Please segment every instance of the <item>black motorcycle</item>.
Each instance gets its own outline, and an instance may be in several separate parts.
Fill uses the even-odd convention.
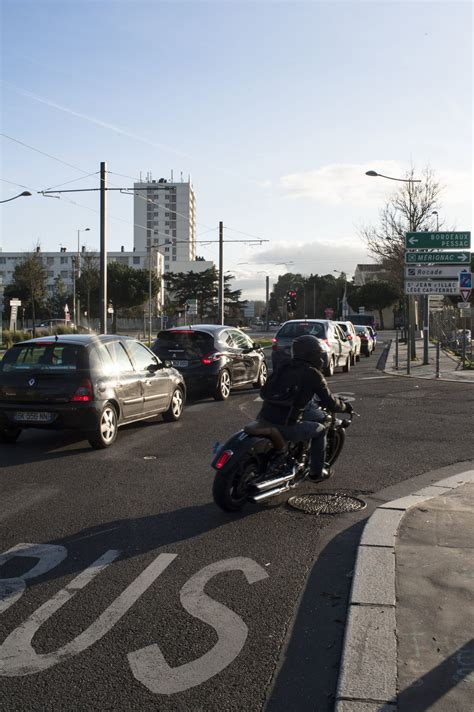
[[[307,480],[309,469],[310,441],[286,442],[276,427],[263,422],[253,421],[229,438],[226,443],[216,445],[212,466],[216,471],[213,486],[213,497],[216,504],[225,511],[240,511],[248,501],[260,503],[283,494]],[[327,467],[332,467],[342,451],[345,440],[345,431],[351,423],[354,414],[344,414],[344,419],[325,410],[325,420],[321,422],[327,429],[327,441],[325,462]],[[276,451],[280,451],[286,447],[286,458],[276,457]]]

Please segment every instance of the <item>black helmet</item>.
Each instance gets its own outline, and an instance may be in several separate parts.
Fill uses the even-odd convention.
[[[318,339],[314,336],[310,335],[304,335],[295,339],[292,346],[292,350],[293,358],[307,362],[319,369],[322,364],[322,352],[323,350]]]

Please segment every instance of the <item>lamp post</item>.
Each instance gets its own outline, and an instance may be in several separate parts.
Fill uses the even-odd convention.
[[[411,371],[411,359],[416,357],[416,353],[414,321],[414,301],[412,295],[407,295],[408,327],[407,352],[407,374],[409,375]],[[415,232],[412,220],[412,183],[422,183],[421,179],[406,178],[402,179],[384,175],[372,170],[368,170],[365,174],[371,177],[380,177],[391,180],[408,183],[410,187],[409,190],[409,232]],[[428,334],[425,323],[424,336],[427,343],[428,338]]]
[[[4,203],[9,202],[16,199],[20,197],[27,197],[32,195],[31,192],[27,191],[23,191],[23,192],[11,198],[5,200],[1,200],[0,203]]]
[[[90,227],[85,227],[87,228],[77,229],[77,253],[76,258],[72,257],[73,267],[73,323],[77,326],[79,322],[80,317],[80,313],[79,302],[76,298],[76,278],[79,279],[81,275],[80,262],[80,233],[83,232],[90,231]]]
[[[438,233],[439,229],[439,218],[438,211],[433,211],[431,214],[436,216],[436,230]]]
[[[342,303],[342,307],[341,314],[342,320],[344,320],[348,317],[347,310],[347,277],[345,272],[337,270],[333,270],[333,272],[337,273],[342,276],[343,276],[344,280],[344,289]]]

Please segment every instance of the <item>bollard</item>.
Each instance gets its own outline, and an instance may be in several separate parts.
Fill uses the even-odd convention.
[[[396,332],[395,347],[395,369],[398,370],[399,368],[399,332],[397,328]]]
[[[438,341],[436,345],[436,378],[440,378],[440,342]]]

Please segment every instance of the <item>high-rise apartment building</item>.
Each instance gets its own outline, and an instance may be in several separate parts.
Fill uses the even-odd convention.
[[[150,246],[155,247],[164,257],[164,271],[176,271],[177,263],[188,263],[196,260],[196,225],[195,220],[196,204],[195,195],[190,182],[170,182],[163,178],[154,181],[149,174],[146,181],[134,184],[134,249],[139,252],[148,250]]]

